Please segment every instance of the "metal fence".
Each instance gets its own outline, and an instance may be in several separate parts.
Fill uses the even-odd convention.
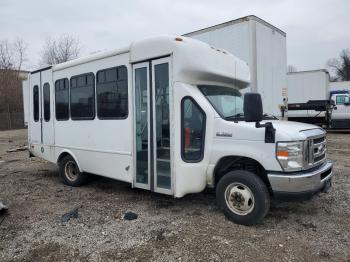
[[[22,111],[17,111],[11,110],[11,108],[7,105],[0,105],[0,130],[17,129],[24,128],[24,112]]]
[[[26,79],[27,72],[18,72],[17,70],[7,69],[0,69],[0,130],[24,128],[24,116],[23,103],[22,84],[22,80]],[[20,74],[24,73],[24,75]]]

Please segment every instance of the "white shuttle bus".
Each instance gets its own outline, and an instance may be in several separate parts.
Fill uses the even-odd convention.
[[[272,198],[299,198],[310,197],[315,193],[328,191],[331,185],[332,163],[326,159],[326,144],[325,131],[315,126],[263,118],[261,96],[248,92],[243,98],[239,90],[248,87],[250,80],[248,65],[225,50],[217,49],[197,40],[184,37],[161,36],[134,42],[128,47],[98,54],[45,68],[32,72],[27,82],[28,94],[28,142],[30,154],[58,164],[60,175],[66,185],[78,186],[84,183],[88,173],[99,175],[130,183],[134,187],[174,196],[178,198],[190,193],[201,192],[207,187],[216,188],[217,201],[227,217],[237,223],[248,225],[256,223],[266,215]]]

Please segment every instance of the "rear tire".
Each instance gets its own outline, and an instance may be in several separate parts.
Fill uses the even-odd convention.
[[[216,188],[216,196],[218,204],[223,210],[226,217],[235,223],[243,225],[252,225],[257,223],[263,219],[269,210],[270,204],[270,196],[267,188],[263,181],[255,174],[244,170],[238,170],[236,171],[232,171],[223,176],[219,181]]]
[[[81,172],[80,171],[78,166],[76,162],[72,156],[68,155],[67,155],[58,163],[60,176],[64,183],[64,184],[75,187],[80,186],[87,182],[87,175]]]

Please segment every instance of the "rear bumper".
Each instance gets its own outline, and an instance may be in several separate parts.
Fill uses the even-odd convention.
[[[327,192],[331,187],[332,171],[333,163],[329,160],[328,160],[320,166],[315,169],[312,169],[304,172],[288,173],[278,173],[272,172],[268,174],[268,178],[273,192],[274,197],[278,199],[288,200],[299,199],[306,199],[311,197],[315,194],[319,192]]]

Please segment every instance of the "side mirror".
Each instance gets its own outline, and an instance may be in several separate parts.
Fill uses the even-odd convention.
[[[268,122],[263,124],[259,123],[263,120],[263,109],[261,95],[257,93],[246,93],[244,96],[244,111],[245,121],[248,122],[255,122],[256,124],[256,128],[265,128],[265,143],[275,143],[275,134],[276,130],[271,122]]]
[[[263,111],[261,95],[257,93],[245,93],[244,98],[244,111],[245,121],[248,122],[259,122],[263,120]]]

